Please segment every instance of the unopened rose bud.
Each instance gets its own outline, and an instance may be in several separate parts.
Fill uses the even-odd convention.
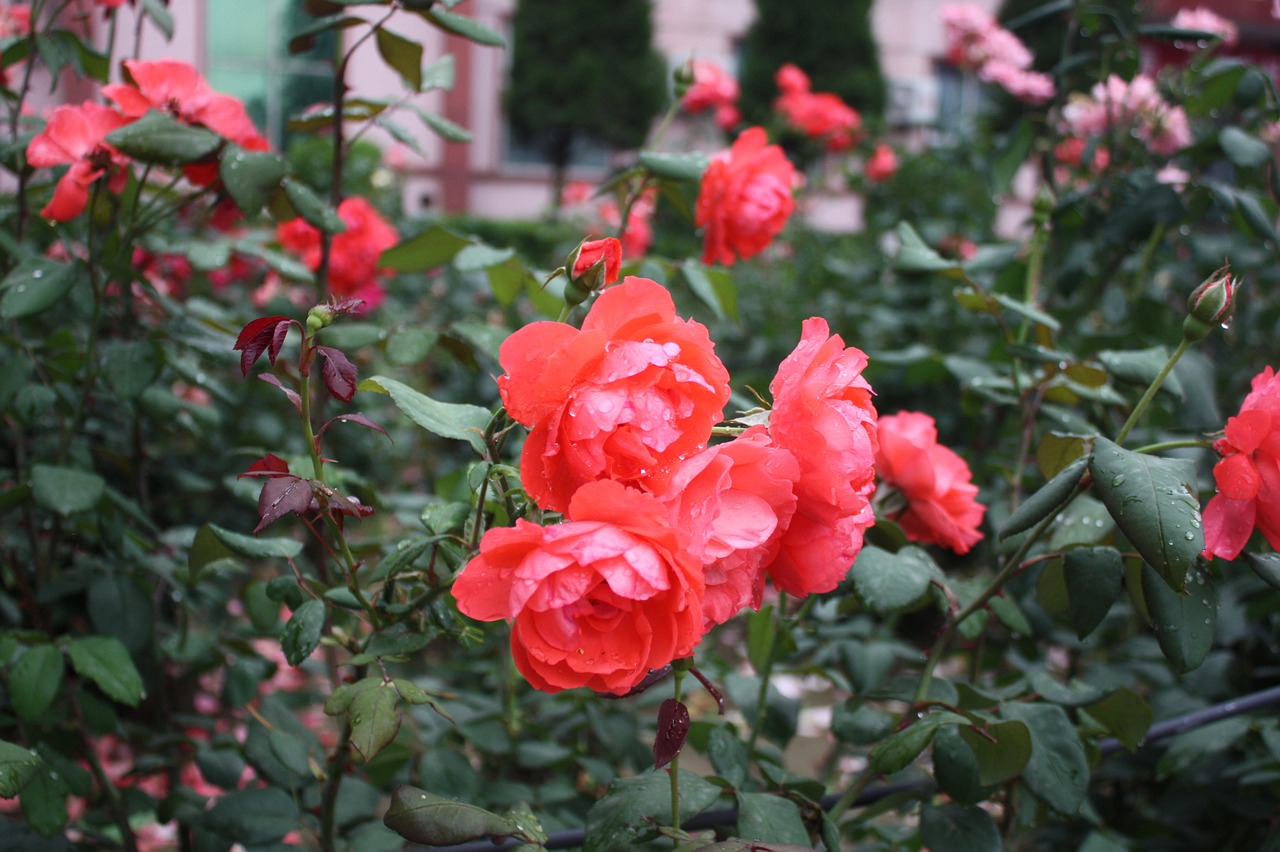
[[[1225,266],[1218,270],[1192,292],[1188,300],[1188,312],[1183,328],[1185,338],[1192,341],[1197,341],[1205,337],[1214,327],[1228,324],[1233,313],[1238,281],[1231,276],[1229,266]]]
[[[306,322],[307,329],[311,332],[315,332],[330,325],[334,319],[335,313],[332,307],[328,305],[319,305],[312,308],[308,314]]]
[[[602,289],[619,278],[622,256],[621,242],[617,239],[610,237],[601,240],[583,241],[566,259],[565,268],[568,273],[569,281],[565,291],[565,300],[571,305],[576,305],[586,300],[592,292]]]
[[[691,58],[680,65],[676,67],[673,72],[674,88],[674,93],[677,100],[682,99],[695,82],[695,74],[693,60]]]

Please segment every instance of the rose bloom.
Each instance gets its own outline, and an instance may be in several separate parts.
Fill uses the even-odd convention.
[[[619,276],[622,258],[622,245],[618,239],[610,237],[604,239],[585,242],[581,247],[571,271],[572,277],[576,279],[585,274],[597,261],[604,260],[604,274],[602,283],[606,285],[615,282]]]
[[[668,290],[649,279],[630,277],[599,294],[579,330],[560,322],[535,322],[516,331],[500,346],[500,361],[506,373],[497,380],[509,416],[531,429],[522,451],[521,478],[527,492],[542,508],[564,512],[576,490],[587,483],[607,479],[649,487],[663,482],[677,462],[704,447],[729,397],[728,372],[716,355],[706,328],[697,322],[678,319]]]
[[[666,509],[656,498],[614,482],[596,482],[580,488],[569,505],[570,522],[543,528],[519,518],[514,527],[490,529],[482,538],[479,552],[459,574],[452,588],[461,612],[480,621],[510,620],[513,658],[518,669],[535,688],[548,692],[580,687],[622,695],[643,680],[649,671],[691,654],[703,634],[701,567],[688,551],[684,535],[670,526]]]
[[[396,244],[399,238],[398,232],[384,219],[366,198],[353,196],[343,200],[336,211],[347,229],[333,237],[330,249],[328,283],[331,294],[341,298],[358,298],[365,302],[364,310],[371,310],[380,305],[386,294],[378,278],[382,272],[377,268],[382,251]],[[314,271],[319,269],[321,257],[321,243],[319,230],[299,218],[280,224],[277,228],[277,238],[283,247],[299,256],[303,263]]]
[[[864,174],[869,181],[876,183],[884,182],[890,178],[896,173],[898,166],[896,155],[892,147],[887,144],[882,143],[877,145],[872,154],[867,160],[864,167]]]
[[[879,450],[876,456],[876,468],[884,491],[895,490],[907,501],[904,509],[890,511],[890,518],[900,525],[909,540],[940,545],[961,554],[967,553],[983,536],[979,530],[986,508],[975,500],[979,489],[971,483],[972,475],[967,463],[949,448],[938,443],[935,421],[929,415],[915,412],[901,412],[895,415],[881,416],[878,421]]]
[[[781,537],[795,512],[794,484],[799,477],[799,464],[791,453],[775,445],[764,426],[753,426],[734,440],[708,448],[682,462],[659,497],[671,510],[671,526],[690,534],[689,549],[702,563],[706,588],[703,607],[707,628],[725,622],[745,606],[760,609],[765,579],[763,566],[775,558]]]
[[[762,252],[784,227],[795,206],[792,189],[796,181],[795,169],[778,146],[768,144],[765,132],[761,127],[752,127],[743,132],[728,150],[715,154],[704,175],[696,207],[696,225],[705,229],[702,262],[708,264],[719,262],[729,266],[739,258],[747,258]]]
[[[725,105],[732,106],[737,102],[739,95],[739,83],[716,63],[704,60],[694,60],[693,65],[694,81],[680,103],[687,112],[694,113],[719,109]]]
[[[1248,541],[1255,526],[1274,549],[1280,550],[1280,377],[1268,366],[1252,380],[1251,392],[1245,397],[1238,415],[1229,419],[1225,428],[1225,437],[1215,442],[1215,448],[1223,457],[1213,469],[1218,491],[1204,510],[1205,556],[1234,560]]]
[[[70,164],[70,169],[58,180],[52,198],[41,212],[42,217],[56,221],[67,221],[79,215],[88,202],[90,188],[95,181],[106,176],[108,190],[118,193],[123,190],[127,177],[124,167],[131,161],[105,141],[106,135],[128,123],[128,119],[109,107],[89,102],[76,106],[60,106],[53,111],[44,129],[31,140],[26,151],[27,164],[37,169]]]
[[[765,570],[778,589],[800,597],[832,590],[846,575],[862,544],[864,530],[875,522],[869,499],[875,487],[876,419],[871,387],[861,374],[867,363],[866,354],[853,347],[846,348],[840,336],[831,334],[824,318],[810,318],[804,322],[802,337],[795,350],[782,362],[770,386],[774,400],[769,429],[776,444],[794,455],[801,469],[796,486],[797,512],[780,540],[777,556]]]
[[[1238,29],[1235,23],[1204,7],[1197,7],[1193,9],[1187,8],[1179,9],[1171,22],[1172,26],[1176,28],[1214,33],[1227,46],[1234,46],[1238,40]]]

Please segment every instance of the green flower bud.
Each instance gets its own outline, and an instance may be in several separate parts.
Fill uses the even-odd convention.
[[[695,81],[695,75],[692,57],[674,69],[673,74],[675,99],[681,99],[686,94],[693,85]]]
[[[333,320],[335,315],[331,306],[327,305],[317,305],[309,311],[306,321],[306,326],[309,331],[313,333],[330,325]]]
[[[1238,281],[1230,276],[1229,266],[1224,266],[1213,274],[1193,291],[1188,300],[1188,315],[1184,321],[1183,332],[1186,339],[1196,341],[1204,338],[1215,325],[1222,326],[1229,324],[1234,308]]]

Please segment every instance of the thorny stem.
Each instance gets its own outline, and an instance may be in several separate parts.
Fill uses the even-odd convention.
[[[112,819],[120,832],[122,845],[127,852],[138,852],[137,839],[130,825],[127,812],[124,808],[119,791],[106,772],[89,738],[85,735],[83,739],[83,754],[98,784],[102,790]],[[88,730],[74,685],[69,689],[71,709],[76,718],[79,730],[84,733]]]
[[[1121,444],[1144,413],[1157,392],[1174,368],[1176,364],[1191,345],[1192,341],[1184,337],[1177,348],[1167,361],[1159,373],[1149,386],[1130,414],[1128,419],[1122,427],[1115,440],[1115,444]]]

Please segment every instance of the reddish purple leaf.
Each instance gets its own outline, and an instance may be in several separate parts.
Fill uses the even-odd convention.
[[[345,402],[350,402],[355,393],[357,381],[357,369],[341,351],[331,347],[317,346],[315,351],[326,359],[322,368],[322,376],[326,387],[333,396]]]
[[[298,411],[301,412],[301,398],[297,392],[289,388],[285,387],[278,377],[269,373],[258,374],[258,379],[275,386],[283,392]]]
[[[241,358],[242,373],[247,376],[254,363],[266,351],[270,360],[273,365],[286,338],[289,326],[295,321],[283,316],[272,316],[254,320],[244,327],[238,336],[233,349],[242,353]]]
[[[337,515],[350,515],[358,517],[366,517],[375,513],[373,508],[360,502],[357,497],[334,494],[329,505],[330,511]]]
[[[289,513],[302,514],[310,510],[314,499],[309,481],[293,475],[269,478],[264,484],[258,504],[259,523],[253,532],[257,533],[274,521]]]
[[[391,440],[389,435],[384,428],[361,413],[339,414],[321,425],[315,436],[316,448],[318,453],[321,439],[325,432],[333,423],[341,421],[354,423],[365,426],[382,434]]]
[[[665,699],[660,706],[657,719],[657,731],[653,747],[654,768],[658,769],[670,763],[680,752],[685,742],[690,726],[690,715],[686,705],[674,699]]]
[[[268,452],[264,457],[253,462],[245,473],[240,474],[237,478],[242,478],[248,476],[262,476],[273,477],[285,475],[290,475],[288,464],[282,458]]]
[[[357,313],[366,304],[364,299],[355,298],[353,299],[347,299],[333,304],[332,309],[336,315],[343,315],[351,313]]]

